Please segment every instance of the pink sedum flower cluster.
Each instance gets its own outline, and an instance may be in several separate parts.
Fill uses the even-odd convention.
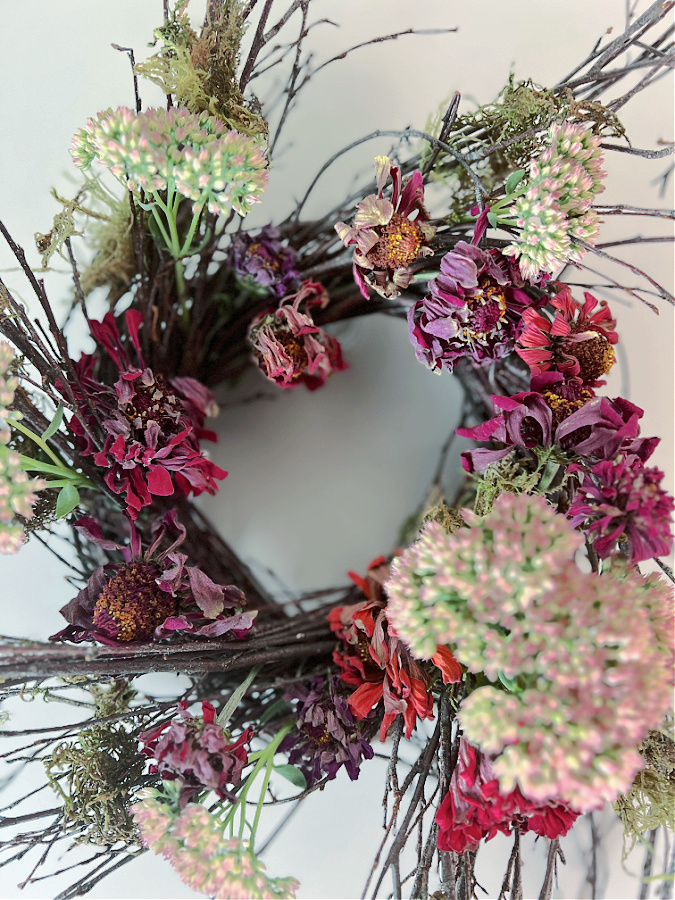
[[[294,898],[299,884],[294,878],[269,878],[264,865],[256,856],[247,842],[236,838],[225,839],[222,821],[200,804],[189,803],[178,815],[175,808],[162,802],[157,791],[145,788],[137,794],[138,801],[130,807],[139,829],[143,843],[156,854],[168,860],[183,882],[195,891],[222,900],[261,900],[265,898]]]
[[[615,568],[601,575],[581,573],[572,558],[582,540],[542,497],[502,494],[485,519],[463,510],[468,527],[449,535],[436,523],[427,524],[419,540],[394,562],[386,589],[390,598],[388,611],[395,628],[417,655],[428,656],[435,643],[448,643],[457,659],[473,673],[483,672],[494,684],[477,688],[462,704],[458,717],[467,739],[492,756],[501,791],[519,790],[538,803],[561,799],[579,811],[594,809],[628,789],[642,762],[636,749],[649,730],[658,727],[671,702],[672,630],[667,624],[673,612],[672,593],[660,581]]]
[[[192,200],[195,214],[205,207],[214,214],[227,214],[233,209],[245,216],[267,185],[266,159],[264,152],[253,139],[227,128],[221,120],[204,112],[198,115],[183,108],[150,109],[137,113],[126,107],[102,111],[74,135],[71,145],[71,156],[78,167],[87,171],[96,160],[133,191],[157,192],[165,190],[172,182],[179,193]]]
[[[503,251],[518,260],[524,279],[533,281],[543,274],[557,272],[567,261],[578,262],[586,252],[582,244],[593,244],[599,230],[597,215],[592,208],[595,196],[604,190],[603,180],[607,173],[602,169],[603,156],[599,136],[595,135],[585,123],[564,122],[550,126],[548,134],[549,145],[530,164],[525,193],[516,199],[511,211],[521,232],[518,239]]]

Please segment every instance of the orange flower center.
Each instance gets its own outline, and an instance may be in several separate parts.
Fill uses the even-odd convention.
[[[400,214],[394,213],[389,223],[383,228],[378,243],[368,252],[367,257],[375,269],[394,269],[403,268],[414,262],[417,257],[423,241],[423,235],[419,226]]]

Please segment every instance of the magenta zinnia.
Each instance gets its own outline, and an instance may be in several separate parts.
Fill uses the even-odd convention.
[[[479,218],[471,244],[461,241],[441,260],[439,274],[429,282],[430,293],[413,305],[408,314],[409,334],[418,359],[432,369],[452,371],[457,358],[468,357],[476,364],[489,364],[513,349],[514,343],[522,328],[522,312],[534,302],[512,280],[517,268],[497,250],[484,251],[477,245],[488,223],[485,215]]]
[[[422,174],[417,170],[402,184],[400,168],[393,165],[388,157],[378,155],[375,159],[376,168],[377,194],[368,195],[357,206],[357,211],[350,226],[340,221],[335,226],[335,230],[346,247],[354,245],[354,278],[363,296],[369,299],[369,289],[388,299],[397,296],[411,281],[413,274],[411,267],[416,261],[433,253],[429,246],[436,229],[428,224],[429,215],[424,205],[424,189]],[[392,181],[392,200],[384,198],[384,188],[390,176]]]
[[[217,406],[210,391],[193,378],[181,377],[165,380],[144,365],[138,334],[141,318],[137,311],[128,310],[125,316],[126,325],[139,365],[133,364],[123,344],[113,314],[107,313],[102,322],[89,321],[92,337],[105,349],[118,370],[119,378],[112,387],[98,379],[98,371],[103,368],[102,361],[95,356],[83,355],[76,365],[79,383],[72,386],[76,392],[84,391],[82,408],[89,411],[86,417],[89,435],[75,416],[70,421],[70,427],[80,439],[83,455],[92,455],[96,465],[106,469],[105,482],[114,493],[123,495],[128,515],[135,519],[141,509],[152,503],[152,496],[186,495],[217,492],[217,482],[228,474],[205,457],[199,446],[200,439],[215,440],[215,434],[203,428],[205,417],[217,414]],[[91,442],[90,434],[101,435],[98,447]]]
[[[662,488],[663,473],[657,467],[645,467],[641,459],[623,454],[612,460],[603,460],[586,472],[568,514],[574,526],[579,526],[590,536],[595,550],[601,558],[607,557],[615,550],[618,541],[626,539],[629,561],[635,563],[657,556],[669,554],[673,541],[670,524],[675,502]]]

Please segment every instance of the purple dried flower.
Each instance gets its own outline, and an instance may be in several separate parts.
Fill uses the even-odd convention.
[[[429,282],[430,293],[413,305],[408,314],[409,334],[418,359],[432,369],[452,371],[457,358],[468,357],[476,364],[488,364],[512,350],[522,328],[523,309],[535,304],[520,287],[522,280],[517,276],[513,278],[515,267],[497,250],[483,251],[477,245],[486,228],[487,220],[483,215],[478,221],[471,244],[461,241],[441,261],[439,274]]]
[[[298,290],[301,283],[301,276],[296,267],[297,252],[280,239],[280,231],[269,223],[255,234],[248,232],[239,232],[232,237],[228,258],[229,264],[240,277],[249,276],[258,284],[267,289],[277,297],[281,298]]]
[[[289,752],[289,762],[299,766],[310,787],[325,774],[330,779],[334,779],[340,766],[344,765],[351,780],[357,780],[362,759],[372,759],[374,754],[372,747],[362,737],[346,698],[338,693],[339,677],[332,676],[327,686],[321,677],[315,679],[310,688],[299,683],[287,696],[287,700],[300,700],[296,718],[296,730],[289,733],[280,745],[280,752]]]
[[[639,438],[639,421],[644,411],[624,398],[595,397],[577,408],[573,399],[563,405],[558,395],[550,393],[551,384],[559,375],[544,373],[533,377],[532,386],[542,389],[515,394],[511,396],[490,395],[500,414],[476,427],[457,429],[456,434],[479,441],[496,441],[504,445],[498,449],[476,449],[462,453],[462,465],[468,472],[481,471],[507,456],[514,447],[532,448],[538,446],[546,448],[555,445],[586,459],[612,459],[622,450],[637,456],[644,462],[651,454],[658,443],[658,438]],[[573,410],[555,427],[562,409]]]
[[[660,486],[664,474],[657,467],[645,467],[638,457],[630,458],[623,454],[612,460],[603,460],[586,472],[568,514],[574,526],[579,526],[592,538],[594,548],[601,558],[609,556],[616,547],[617,542],[624,537],[628,545],[629,561],[633,563],[669,553],[673,542],[670,525],[675,502]]]

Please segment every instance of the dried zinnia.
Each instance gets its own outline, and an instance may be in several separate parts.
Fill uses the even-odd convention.
[[[368,599],[364,602],[353,605],[333,608],[328,615],[329,626],[341,641],[332,656],[340,671],[342,682],[357,688],[348,698],[349,707],[357,719],[363,719],[383,700],[384,714],[380,731],[380,741],[384,740],[389,728],[399,714],[403,715],[406,738],[410,737],[418,719],[433,718],[433,698],[429,690],[431,680],[421,663],[412,656],[389,622],[382,586],[389,573],[389,567],[384,557],[378,557],[370,564],[366,580],[350,572],[350,577],[363,591]],[[462,669],[447,648],[435,646],[430,657],[441,672],[444,683],[460,681]]]
[[[110,645],[159,639],[177,632],[213,637],[226,633],[242,638],[251,628],[257,611],[244,613],[245,597],[237,587],[217,585],[197,567],[187,565],[187,557],[177,550],[187,533],[171,510],[156,528],[152,544],[142,553],[140,537],[130,520],[131,542],[128,547],[105,538],[98,523],[90,517],[82,517],[74,526],[82,536],[108,551],[120,551],[124,562],[109,563],[98,568],[78,595],[60,610],[69,625],[49,639],[74,641],[93,640]]]
[[[214,791],[221,800],[234,798],[228,787],[235,788],[241,781],[243,770],[248,763],[247,746],[253,734],[253,728],[246,728],[236,741],[232,741],[228,733],[216,721],[215,709],[209,702],[202,702],[202,716],[196,718],[187,711],[186,702],[181,702],[176,717],[139,735],[142,753],[152,761],[149,772],[158,774],[164,780],[180,780],[179,802],[182,808],[198,794],[206,790]]]
[[[309,788],[325,774],[329,780],[335,778],[339,767],[344,766],[351,780],[358,779],[360,765],[363,759],[371,759],[375,753],[369,743],[364,739],[347,701],[338,691],[338,677],[333,675],[327,685],[321,676],[314,680],[310,687],[298,683],[286,696],[286,700],[300,700],[296,715],[296,728],[285,737],[279,748],[280,752],[289,752],[289,763],[300,766]]]
[[[308,312],[314,306],[325,307],[329,301],[326,291],[320,284],[307,280],[296,294],[283,298],[277,309],[255,317],[249,326],[248,339],[254,351],[254,360],[267,377],[283,388],[292,388],[302,384],[313,390],[321,387],[332,373],[345,370],[347,366],[342,357],[340,345],[336,339],[315,324]],[[302,302],[305,312],[300,312],[299,307]]]
[[[438,846],[440,850],[462,853],[466,850],[475,851],[482,839],[489,840],[499,832],[508,835],[516,826],[521,833],[529,831],[552,840],[566,834],[580,814],[563,802],[552,801],[537,803],[524,796],[518,787],[507,793],[502,792],[493,771],[490,757],[461,737],[458,757],[447,794],[438,808],[435,819],[439,827]]]
[[[584,473],[583,482],[578,489],[568,513],[574,526],[579,526],[591,539],[595,550],[601,558],[609,556],[615,549],[618,541],[626,539],[629,561],[635,563],[657,556],[668,555],[672,546],[671,520],[675,502],[661,487],[663,473],[657,467],[645,467],[638,457],[630,458],[623,454],[612,460],[603,460]]]
[[[441,260],[439,274],[429,282],[429,293],[421,300],[416,301],[408,313],[409,334],[418,359],[432,369],[452,371],[458,358],[467,357],[477,364],[488,364],[512,350],[522,327],[522,311],[534,302],[513,280],[515,266],[497,250],[484,251],[477,245],[486,228],[487,219],[483,215],[478,221],[471,244],[461,241]]]
[[[432,254],[429,244],[437,229],[428,224],[429,215],[424,205],[424,189],[422,174],[417,170],[402,184],[400,168],[393,165],[388,157],[379,156],[375,158],[377,193],[369,195],[357,204],[357,211],[350,226],[340,221],[334,227],[345,246],[355,246],[353,268],[355,281],[364,297],[369,299],[369,288],[387,299],[396,297],[411,281],[413,274],[411,267],[416,261]],[[392,200],[384,198],[384,188],[390,176],[392,181]]]
[[[273,293],[277,298],[281,298],[298,290],[301,282],[300,274],[296,267],[298,253],[281,239],[281,234],[278,228],[268,224],[255,233],[241,231],[232,236],[228,257],[228,263],[241,278],[250,277],[259,285]]]
[[[144,365],[138,335],[141,317],[137,311],[128,310],[125,315],[126,327],[140,365],[133,364],[123,344],[113,314],[107,313],[102,322],[89,321],[92,336],[106,351],[119,371],[119,378],[113,387],[99,380],[97,374],[103,363],[95,356],[84,354],[76,364],[79,384],[70,386],[77,392],[84,391],[87,432],[75,415],[68,424],[80,440],[83,456],[92,454],[96,465],[107,469],[104,481],[115,494],[123,494],[128,514],[135,519],[141,509],[152,502],[152,496],[186,495],[217,492],[217,482],[228,474],[206,457],[198,445],[201,439],[215,440],[215,434],[203,428],[205,417],[217,414],[217,406],[210,391],[194,379],[187,377],[165,380]],[[95,447],[89,434],[101,435],[100,445]]]
[[[598,387],[606,382],[597,380],[609,371],[616,359],[612,346],[619,340],[615,330],[616,324],[605,301],[601,301],[597,310],[598,300],[586,291],[583,306],[573,299],[569,287],[564,285],[551,302],[556,311],[552,322],[540,312],[530,309],[523,310],[524,329],[518,340],[519,346],[516,351],[527,363],[535,375],[554,369],[568,378],[576,376],[587,386]]]

